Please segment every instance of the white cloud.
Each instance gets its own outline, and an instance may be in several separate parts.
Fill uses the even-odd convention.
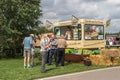
[[[115,19],[111,21],[111,23],[110,27],[109,27],[105,30],[108,32],[120,32],[120,28],[119,23],[120,25],[120,19]]]
[[[107,29],[107,32],[113,32],[120,31],[119,27],[120,19],[120,14],[119,16],[120,10],[120,0],[42,0],[42,4],[40,5],[42,5],[43,15],[43,22],[47,19],[51,21],[52,22],[62,21],[66,20],[70,20],[72,15],[74,15],[79,18],[98,19],[101,19],[106,20],[111,18],[112,20],[111,27]],[[113,27],[114,25],[114,29]]]
[[[107,0],[108,3],[113,4],[120,4],[120,0]]]
[[[57,18],[57,17],[56,13],[52,12],[45,13],[46,16],[44,17],[49,17],[49,19]]]

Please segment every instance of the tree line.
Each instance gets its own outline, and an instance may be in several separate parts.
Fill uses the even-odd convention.
[[[41,27],[42,22],[41,22],[40,18],[42,15],[41,2],[41,0],[0,0],[0,57],[8,56],[9,57],[14,57],[19,54],[16,54],[16,51],[20,51],[15,49],[22,49],[22,45],[21,44],[24,37],[29,35],[31,33],[36,34],[40,33],[44,33],[46,31],[45,27]]]

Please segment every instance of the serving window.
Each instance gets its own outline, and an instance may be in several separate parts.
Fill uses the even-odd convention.
[[[84,29],[84,33],[85,35],[84,36],[85,40],[103,40],[104,38],[104,26],[102,25],[97,25],[89,24],[85,24]]]
[[[82,37],[81,32],[81,25],[77,25],[79,26],[69,26],[55,27],[54,29],[54,33],[56,37],[61,37],[59,36],[64,35],[66,40],[81,40],[81,35]]]

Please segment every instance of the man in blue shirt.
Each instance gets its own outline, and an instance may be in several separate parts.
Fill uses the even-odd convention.
[[[52,35],[51,37],[50,46],[51,44],[50,48],[49,57],[49,61],[48,65],[51,65],[52,63],[52,57],[54,54],[55,60],[56,62],[56,58],[57,48],[57,38],[56,40],[54,35]]]
[[[25,37],[23,41],[24,49],[24,68],[27,66],[28,66],[29,69],[30,67],[30,62],[31,50],[33,42],[32,44],[33,40],[32,42],[32,35],[31,33],[29,37]],[[29,64],[27,65],[25,64]],[[26,62],[26,60],[27,60],[27,61]]]

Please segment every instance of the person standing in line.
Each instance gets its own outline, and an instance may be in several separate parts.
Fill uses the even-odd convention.
[[[52,60],[53,54],[56,62],[56,58],[57,48],[57,38],[56,40],[54,35],[51,36],[50,47],[49,57],[49,61],[48,65],[51,65],[52,64]]]
[[[32,67],[35,66],[34,58],[35,52],[35,43],[34,34],[31,34],[32,38],[32,42],[33,44],[31,50],[31,59],[32,57],[31,62]]]
[[[63,35],[62,34],[59,40],[58,38],[57,45],[58,50],[57,55],[56,62],[56,66],[57,68],[60,62],[62,67],[63,65],[64,67],[64,60],[65,48],[67,47],[67,43],[66,40],[65,40]]]
[[[32,36],[31,33],[29,37],[25,37],[23,41],[24,49],[24,68],[27,68],[25,67],[31,68],[30,63],[31,50],[32,44],[33,46],[32,40]]]
[[[40,50],[42,58],[41,69],[42,74],[43,73],[46,72],[45,66],[46,62],[47,49],[49,47],[49,43],[47,39],[47,35],[45,34],[43,34],[40,42],[41,50]]]
[[[49,59],[50,47],[50,35],[47,35],[47,41],[49,45],[49,47],[47,49],[46,62],[46,64],[49,64]]]

